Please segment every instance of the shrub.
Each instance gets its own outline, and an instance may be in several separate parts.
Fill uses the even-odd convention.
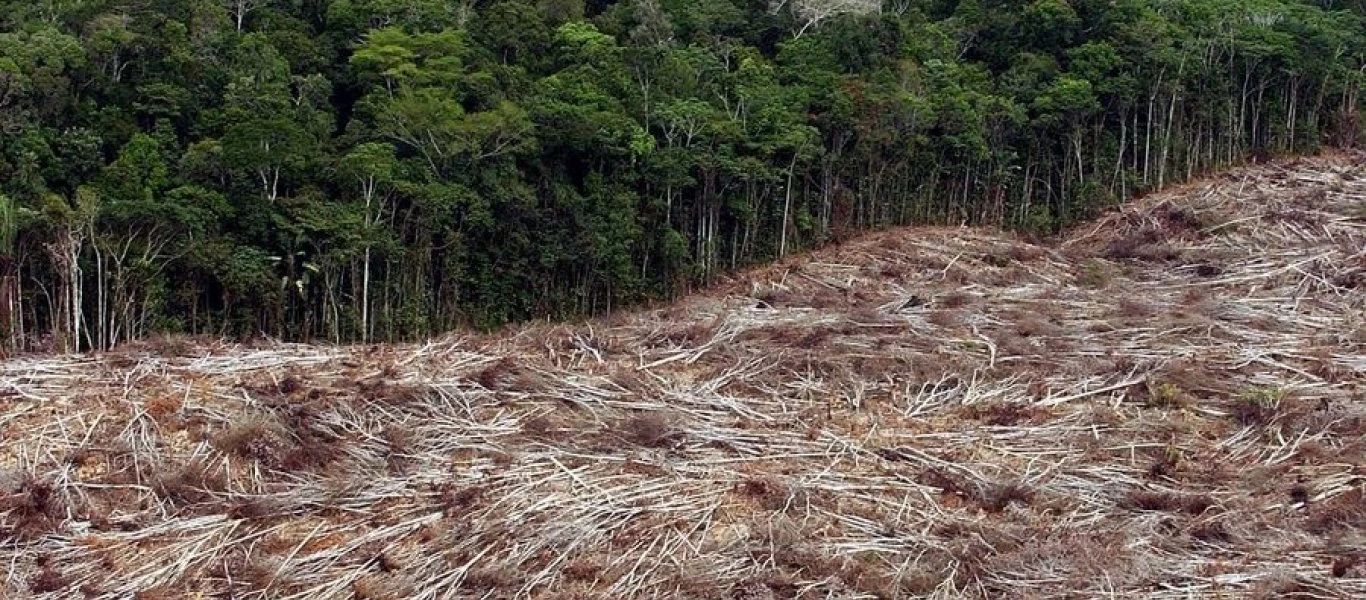
[[[1178,408],[1186,405],[1186,393],[1178,386],[1169,382],[1156,383],[1149,380],[1147,387],[1148,395],[1147,402],[1149,406],[1167,408]]]
[[[1249,390],[1241,395],[1235,403],[1233,414],[1242,425],[1266,425],[1273,421],[1279,413],[1283,403],[1288,396],[1288,392],[1282,388],[1262,387]]]

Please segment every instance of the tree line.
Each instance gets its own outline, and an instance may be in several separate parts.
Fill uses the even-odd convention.
[[[536,317],[565,318],[680,294],[735,268],[830,243],[860,231],[908,223],[974,223],[1049,232],[1140,193],[1251,158],[1356,143],[1366,56],[1363,1],[1313,0],[0,0],[0,336],[6,349],[101,349],[160,332],[338,341],[391,341]]]

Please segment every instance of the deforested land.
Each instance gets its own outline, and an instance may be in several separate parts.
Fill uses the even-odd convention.
[[[1129,200],[1257,159],[1309,155],[1363,143],[1366,73],[1366,0],[0,0],[0,353],[100,351],[163,334],[335,343],[397,343],[539,319],[574,320],[682,298],[732,274],[895,226],[969,224],[1054,235]]]
[[[738,274],[674,304],[571,324],[534,324],[485,335],[452,335],[421,344],[332,346],[158,338],[87,355],[21,355],[0,362],[0,593],[24,598],[1066,598],[1353,598],[1366,593],[1366,155],[1357,152],[1251,166],[1142,198],[1042,243],[992,228],[914,227],[876,233]]]

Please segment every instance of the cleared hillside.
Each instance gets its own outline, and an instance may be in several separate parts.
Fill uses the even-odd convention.
[[[921,228],[890,231],[739,277],[714,291],[667,308],[574,326],[533,326],[503,334],[397,347],[234,346],[167,339],[95,357],[20,357],[0,366],[0,561],[8,567],[0,591],[7,597],[458,598],[1246,597],[1346,598],[1366,595],[1366,155],[1346,155],[1255,167],[1144,199],[1045,246],[981,229]]]

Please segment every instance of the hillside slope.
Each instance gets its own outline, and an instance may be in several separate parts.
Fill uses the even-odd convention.
[[[0,590],[6,597],[273,598],[838,598],[1263,597],[1366,597],[1366,177],[1366,156],[1348,155],[1259,166],[1148,198],[1043,247],[988,229],[920,228],[891,231],[738,277],[715,291],[667,308],[573,326],[533,326],[502,334],[399,347],[230,346],[169,340],[98,356],[9,359],[0,370],[0,562],[11,566]]]

